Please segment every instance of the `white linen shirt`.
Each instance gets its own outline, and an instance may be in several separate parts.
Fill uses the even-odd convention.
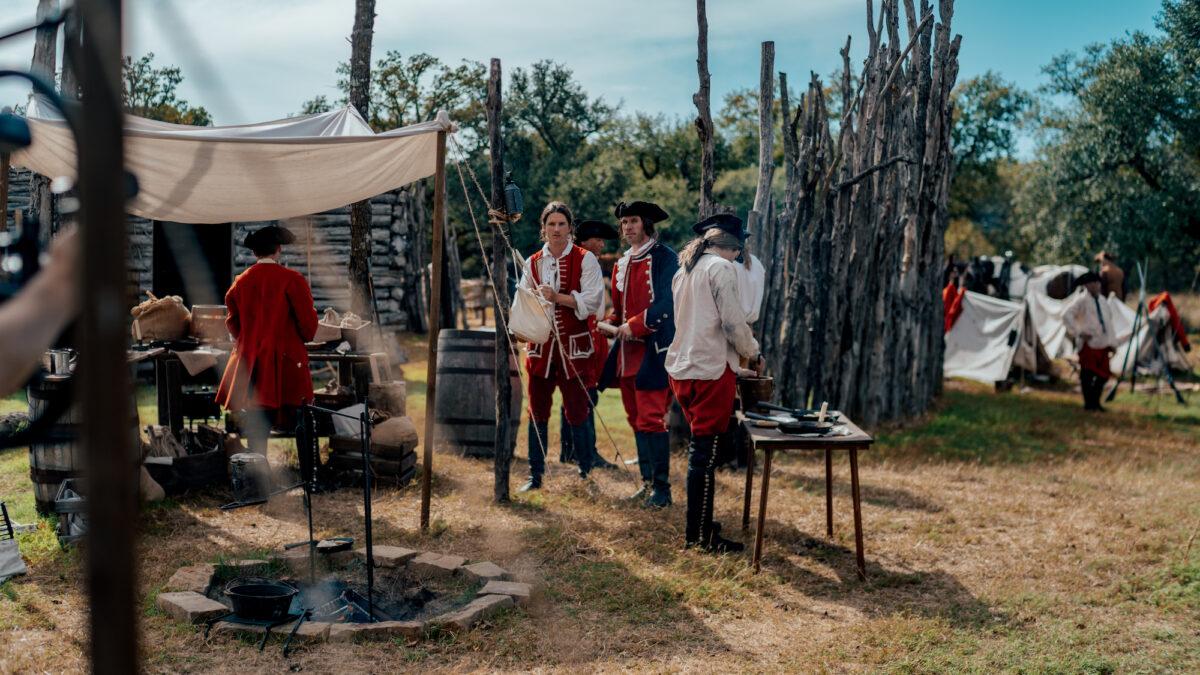
[[[569,292],[576,301],[576,306],[573,311],[577,319],[585,321],[591,316],[596,314],[604,304],[604,282],[600,265],[595,255],[586,250],[582,262],[580,290]],[[561,256],[556,259],[549,249],[548,244],[544,244],[542,248],[543,254],[539,261],[538,275],[544,284],[549,286],[556,292],[562,293],[558,272],[559,260],[571,250],[571,245],[565,247]],[[526,265],[520,282],[521,286],[535,292],[536,288],[530,272],[532,255]]]
[[[1089,292],[1082,290],[1069,300],[1063,315],[1064,324],[1076,338],[1084,334],[1090,335],[1086,345],[1095,349],[1104,349],[1118,346],[1112,313],[1107,298],[1101,297],[1093,298]],[[1096,314],[1099,307],[1100,315]]]
[[[689,274],[682,266],[672,280],[676,334],[666,354],[665,365],[668,375],[677,380],[717,380],[724,374],[726,367],[737,369],[740,355],[750,360],[759,355],[759,346],[748,326],[738,293],[738,279],[734,264],[713,253],[704,253]]]
[[[738,292],[740,301],[748,323],[753,323],[758,320],[765,289],[765,268],[757,257],[747,252],[750,258],[750,269],[741,263],[734,263],[738,279]]]

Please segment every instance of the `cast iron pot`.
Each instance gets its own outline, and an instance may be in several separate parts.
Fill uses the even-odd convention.
[[[288,616],[292,600],[299,590],[281,582],[257,579],[237,579],[227,585],[224,592],[230,599],[235,613],[240,617],[253,620],[271,621],[283,619]]]

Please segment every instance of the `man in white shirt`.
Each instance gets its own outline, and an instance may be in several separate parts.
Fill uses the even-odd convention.
[[[667,352],[665,364],[672,390],[682,409],[691,431],[686,489],[688,503],[684,545],[718,553],[741,551],[744,545],[719,537],[720,526],[712,521],[716,437],[727,430],[735,395],[736,371],[741,356],[757,364],[760,360],[759,347],[747,323],[738,292],[737,275],[732,262],[742,250],[744,238],[740,219],[724,214],[703,221],[695,228],[704,234],[689,243],[680,255],[680,268],[673,278],[672,291],[675,308],[676,335]]]
[[[1104,412],[1100,402],[1105,383],[1111,376],[1109,362],[1117,344],[1111,312],[1107,302],[1101,296],[1101,278],[1096,273],[1088,272],[1075,280],[1076,287],[1083,286],[1087,291],[1073,296],[1064,312],[1064,322],[1079,343],[1078,354],[1080,369],[1081,388],[1086,410]]]
[[[570,209],[562,202],[551,202],[544,208],[541,218],[542,249],[530,257],[520,284],[541,294],[553,309],[554,329],[546,343],[529,345],[526,360],[530,417],[528,446],[530,478],[518,491],[523,492],[540,489],[544,475],[548,426],[554,389],[561,392],[567,423],[560,433],[571,436],[574,447],[585,446],[587,437],[586,424],[590,403],[587,392],[586,379],[595,348],[590,327],[598,307],[603,301],[603,278],[597,257],[572,242],[574,222]],[[578,459],[580,476],[586,479],[591,471],[591,454],[581,453]]]

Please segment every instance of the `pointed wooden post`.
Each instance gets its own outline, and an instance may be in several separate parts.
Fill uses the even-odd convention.
[[[422,463],[422,475],[420,525],[422,530],[428,530],[430,521],[430,508],[433,448],[435,432],[435,419],[437,344],[441,327],[441,304],[442,284],[435,281],[441,279],[444,262],[444,230],[446,187],[445,164],[447,130],[437,132],[432,233],[432,269],[430,289],[431,296],[429,304],[427,381],[425,415],[425,432]]]
[[[510,437],[512,384],[510,373],[508,332],[505,312],[508,306],[507,259],[506,248],[500,224],[493,224],[492,270],[495,287],[494,311],[496,328],[495,351],[496,427],[494,437],[494,500],[499,503],[509,502],[509,480],[513,450]],[[499,59],[492,59],[488,86],[487,107],[491,177],[491,198],[492,208],[507,215],[503,166],[503,144],[501,128],[502,95],[501,64]]]

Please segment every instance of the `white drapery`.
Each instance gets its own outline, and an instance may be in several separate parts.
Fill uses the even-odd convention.
[[[126,168],[138,178],[139,194],[126,208],[130,213],[151,219],[187,223],[215,223],[274,220],[323,212],[386,192],[436,173],[436,132],[453,130],[448,115],[443,111],[432,121],[375,134],[352,107],[335,111],[254,124],[213,127],[177,125],[126,115],[125,136]],[[28,117],[33,141],[31,146],[13,155],[13,163],[50,177],[76,177],[75,141],[63,120],[35,99],[30,106]]]
[[[1017,343],[1021,340],[1025,307],[1022,303],[1003,300],[973,292],[966,292],[962,302],[962,312],[945,338],[944,376],[964,378],[989,383],[1005,380],[1012,365]]]

